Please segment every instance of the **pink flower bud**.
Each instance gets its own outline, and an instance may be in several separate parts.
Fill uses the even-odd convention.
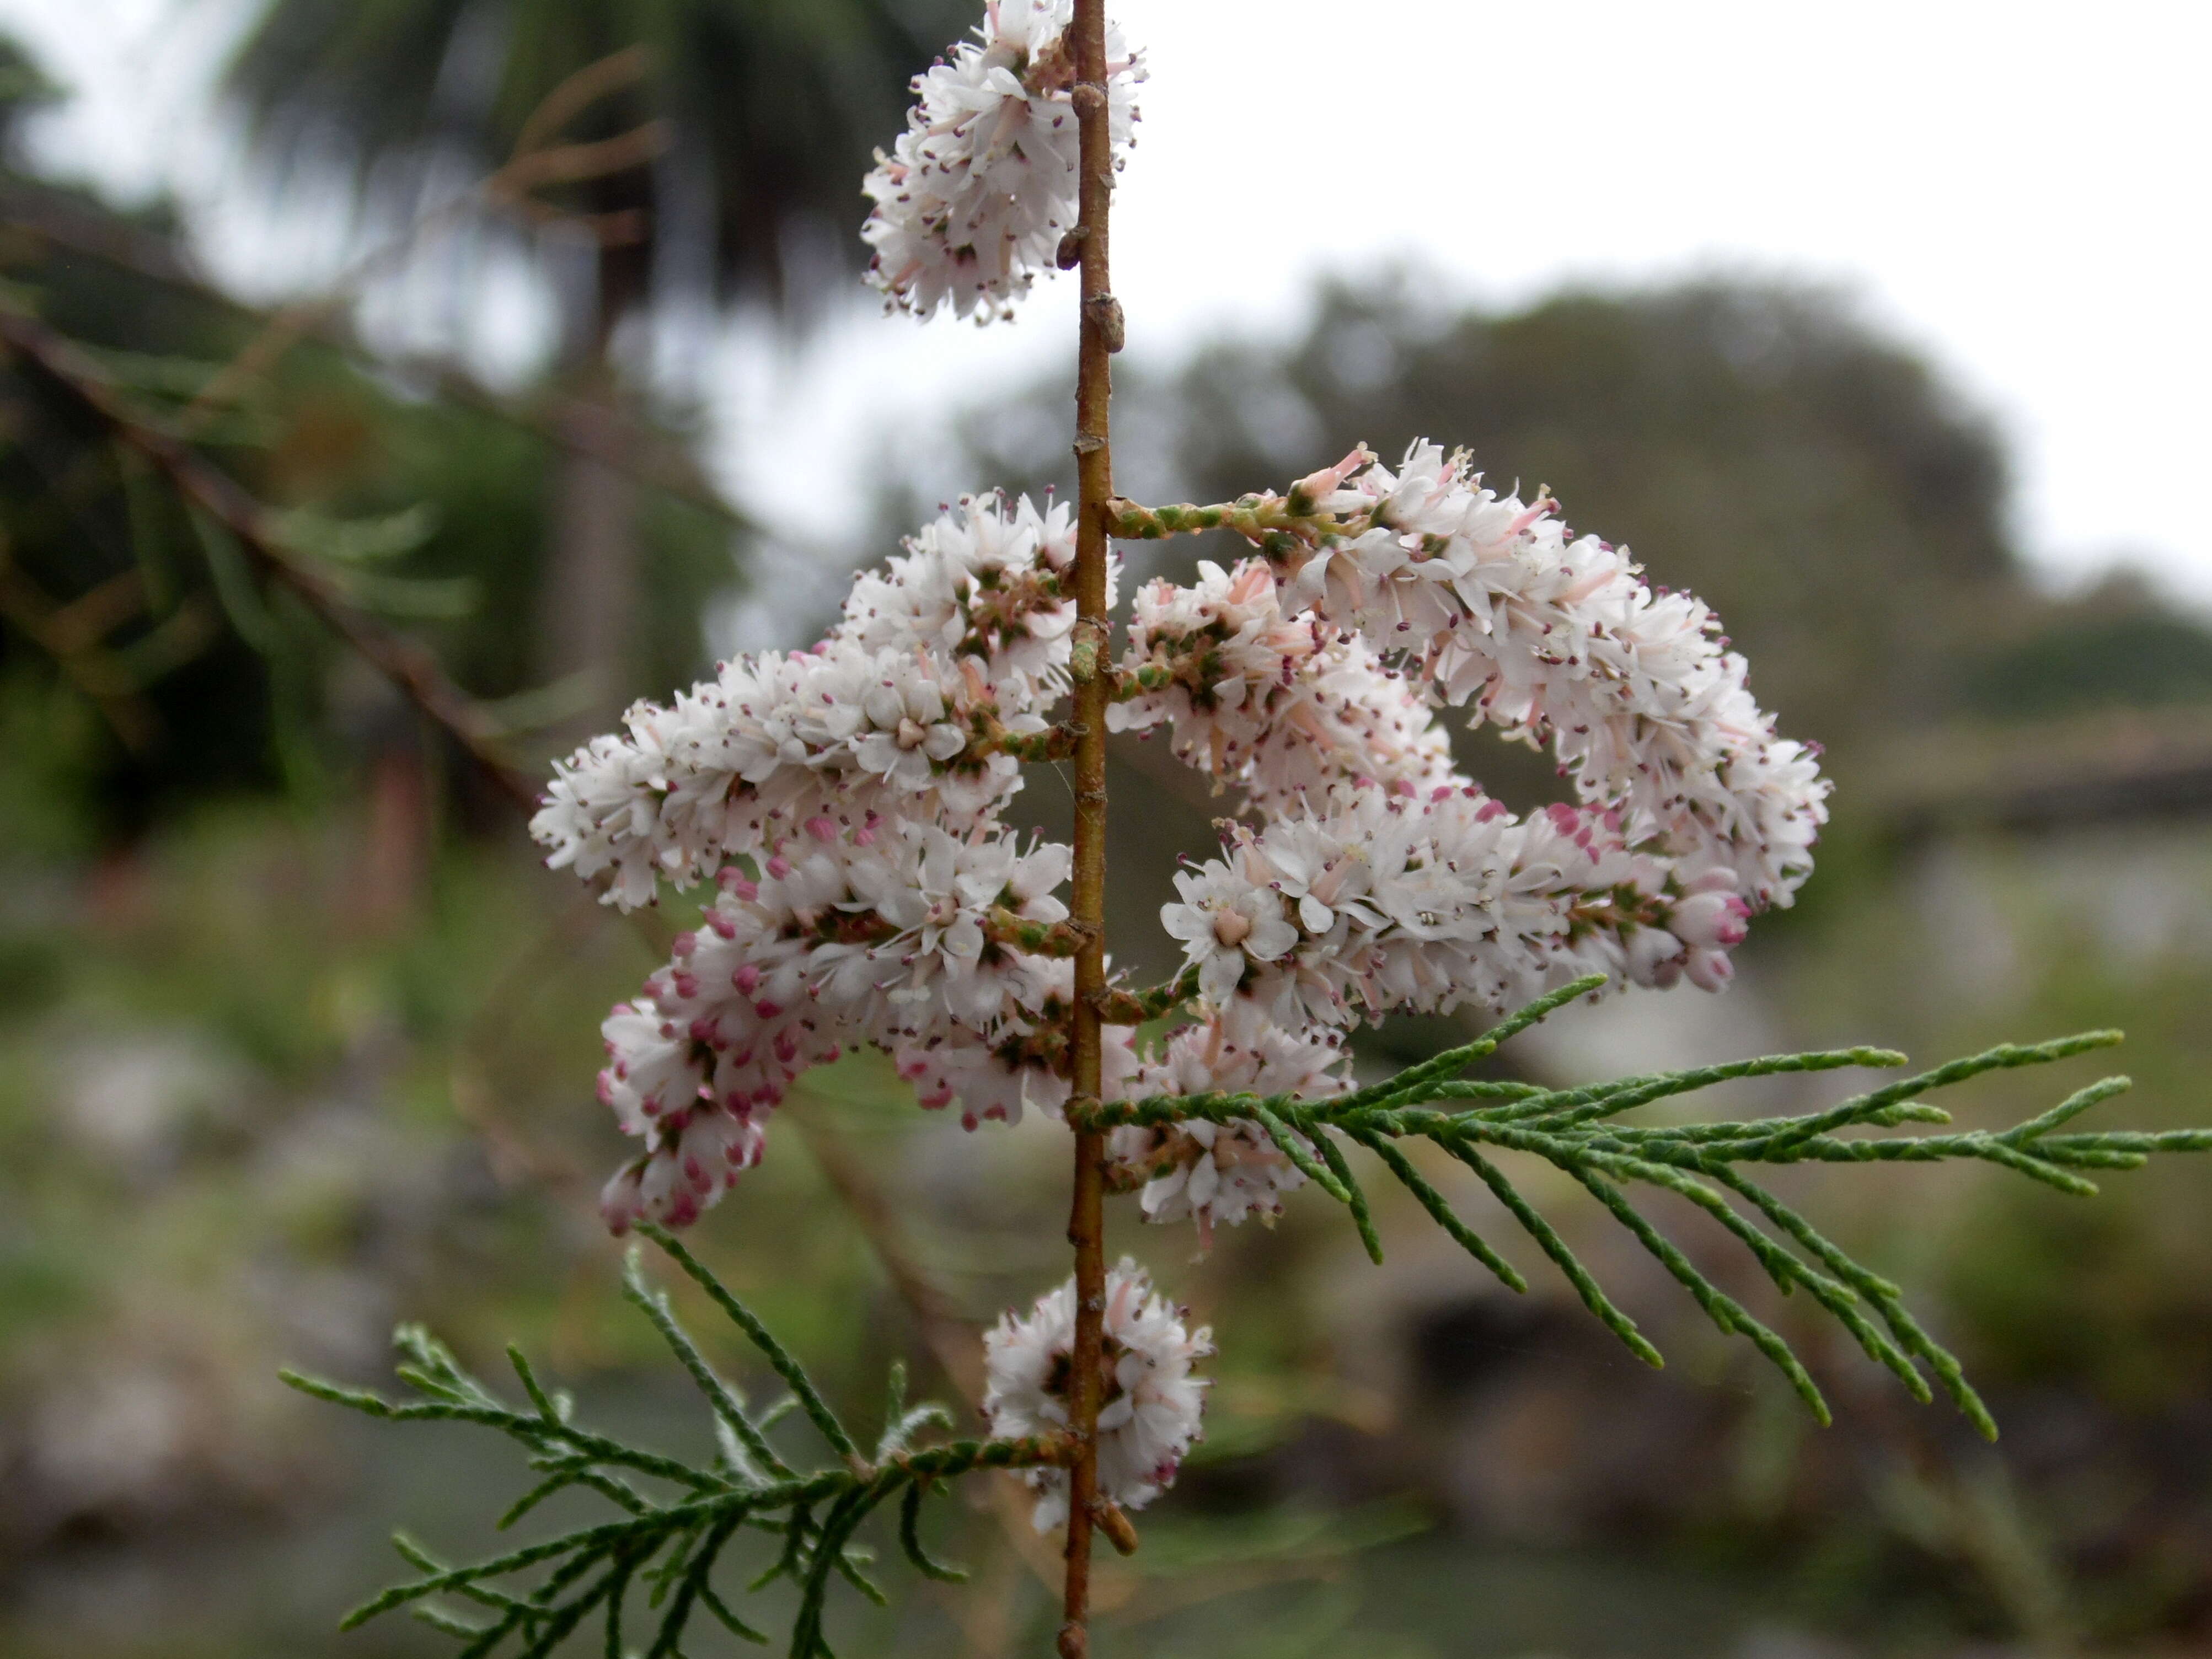
[[[1718,992],[1733,978],[1734,969],[1730,958],[1723,951],[1693,949],[1688,952],[1684,963],[1684,972],[1694,985],[1709,992]]]
[[[1710,951],[1730,949],[1745,940],[1749,907],[1732,893],[1708,891],[1692,895],[1676,906],[1669,920],[1669,928],[1690,946]]]
[[[1635,983],[1659,988],[1680,979],[1683,944],[1673,933],[1659,928],[1640,927],[1632,930],[1626,939],[1627,975]]]

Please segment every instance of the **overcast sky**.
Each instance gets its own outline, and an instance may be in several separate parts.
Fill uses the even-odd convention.
[[[2127,557],[2212,605],[2212,523],[2200,504],[2204,454],[2212,445],[2212,323],[2206,319],[2212,6],[2160,0],[2073,8],[1968,0],[1853,0],[1853,4],[1587,0],[1492,5],[1464,1],[1119,0],[1116,15],[1151,59],[1139,141],[1115,207],[1115,266],[1134,352],[1170,355],[1222,328],[1255,333],[1294,327],[1316,272],[1413,259],[1470,300],[1512,304],[1566,282],[1624,286],[1721,270],[1841,283],[1881,326],[1926,351],[2003,428],[2016,450],[2021,544],[2060,580]],[[774,519],[833,533],[855,522],[863,493],[850,482],[889,395],[909,428],[1070,352],[1073,311],[1065,280],[1040,291],[1012,327],[921,326],[857,307],[796,356],[736,340],[716,359],[729,476]],[[206,211],[214,261],[234,281],[276,292],[328,252],[313,222],[256,226],[222,203],[229,155],[199,95],[236,0],[0,0],[0,13],[82,95],[45,136],[46,151],[128,192],[164,179]],[[487,355],[514,363],[542,339],[543,310],[509,289],[477,324]]]

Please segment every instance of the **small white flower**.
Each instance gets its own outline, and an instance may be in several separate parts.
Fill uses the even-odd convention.
[[[1183,945],[1187,962],[1200,969],[1201,994],[1215,1003],[1224,1002],[1237,990],[1249,962],[1273,963],[1298,943],[1298,929],[1284,917],[1281,898],[1267,888],[1218,864],[1176,876],[1176,887],[1183,902],[1164,906],[1161,913],[1164,928]]]
[[[867,723],[852,738],[852,750],[861,769],[907,792],[917,792],[931,786],[936,765],[953,758],[966,746],[965,734],[957,722],[950,719],[943,686],[916,660],[895,659],[882,665],[883,672],[859,694],[858,705]]]
[[[1195,1362],[1213,1353],[1210,1328],[1187,1329],[1184,1313],[1153,1293],[1148,1275],[1126,1257],[1107,1274],[1098,1425],[1098,1470],[1101,1495],[1126,1509],[1142,1508],[1172,1482],[1188,1449],[1200,1438],[1206,1381],[1191,1375]],[[1011,1439],[1061,1432],[1069,1425],[1076,1291],[1072,1280],[1038,1299],[1030,1315],[1018,1318],[1010,1310],[985,1337],[988,1386],[982,1408],[994,1438]],[[1040,1493],[1032,1520],[1041,1533],[1064,1523],[1067,1516],[1066,1474],[1059,1468],[1032,1468],[1024,1477]]]
[[[654,1127],[647,1154],[616,1173],[602,1191],[601,1217],[618,1237],[641,1218],[677,1228],[688,1226],[734,1183],[737,1174],[757,1163],[764,1146],[764,1131],[755,1122],[709,1104],[702,1104]]]
[[[697,1049],[679,1022],[656,1007],[651,1000],[641,997],[634,1002],[617,1005],[600,1028],[608,1062],[599,1077],[599,1100],[614,1112],[623,1133],[641,1136],[665,1113],[686,1107],[699,1097],[704,1082],[696,1058]]]

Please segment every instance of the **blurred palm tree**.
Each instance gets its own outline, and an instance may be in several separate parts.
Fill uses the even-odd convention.
[[[860,183],[872,147],[896,132],[908,81],[973,15],[965,0],[265,0],[232,63],[227,82],[281,188],[320,188],[340,178],[373,223],[406,223],[439,186],[486,176],[557,127],[565,143],[600,145],[647,134],[632,164],[532,190],[532,202],[563,210],[565,225],[590,229],[592,251],[580,258],[574,235],[540,237],[535,251],[562,305],[570,458],[553,501],[556,529],[544,623],[549,668],[617,671],[627,642],[635,562],[626,483],[615,460],[624,434],[611,355],[617,327],[628,318],[679,299],[763,305],[785,321],[803,321],[830,277],[859,263]]]

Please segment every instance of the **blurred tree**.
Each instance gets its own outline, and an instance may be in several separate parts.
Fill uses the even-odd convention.
[[[23,121],[57,100],[62,96],[60,89],[13,40],[0,36],[0,155],[12,161],[19,147]]]
[[[562,465],[558,398],[505,403],[463,380],[369,364],[335,331],[241,378],[217,410],[202,410],[200,395],[271,333],[273,319],[212,289],[190,261],[173,207],[161,201],[122,213],[85,189],[26,174],[8,158],[23,121],[60,95],[21,52],[0,42],[0,264],[10,300],[88,352],[117,389],[150,420],[192,434],[246,489],[287,509],[304,536],[351,542],[341,571],[358,599],[426,635],[471,690],[495,698],[526,691],[538,670],[515,616],[526,615],[540,584],[551,481]],[[334,654],[324,629],[286,601],[221,569],[167,488],[30,362],[0,357],[0,851],[64,857],[133,836],[185,800],[319,775],[373,743],[411,742],[392,701],[358,676],[330,696]],[[636,671],[662,685],[693,676],[703,653],[699,618],[731,582],[733,521],[684,457],[682,433],[641,426],[629,464],[650,477],[635,518],[647,574],[636,604]]]
[[[269,706],[252,648],[219,627],[220,612],[204,574],[179,573],[155,547],[179,551],[185,529],[96,431],[16,362],[0,359],[0,844],[16,858],[66,856],[143,821],[143,809],[180,789],[230,787],[268,776]],[[123,374],[159,374],[154,365],[204,361],[236,349],[250,331],[240,317],[103,259],[70,254],[47,233],[63,224],[86,242],[174,258],[170,210],[160,202],[128,215],[112,212],[83,191],[40,185],[16,170],[24,124],[64,95],[13,41],[0,38],[0,264],[14,304],[33,306],[106,352]]]
[[[555,558],[543,616],[551,669],[607,668],[624,653],[635,586],[628,490],[611,456],[623,441],[610,359],[617,325],[655,303],[688,296],[763,303],[787,318],[859,255],[860,185],[872,146],[896,132],[907,80],[971,19],[969,5],[922,0],[267,0],[236,56],[228,81],[281,179],[313,185],[340,170],[376,219],[404,221],[434,181],[486,175],[553,127],[586,144],[647,132],[659,138],[659,156],[569,184],[544,195],[596,233],[592,270],[562,269],[559,237],[538,249],[563,304],[575,442],[555,492]],[[635,75],[602,69],[615,54],[642,48]]]
[[[1978,714],[2008,722],[2045,720],[2102,708],[2212,702],[2212,630],[2173,611],[2139,574],[2121,572],[2075,599],[2025,606],[2015,625],[1993,641],[1988,654],[1966,664],[1960,684],[1968,707]]]

